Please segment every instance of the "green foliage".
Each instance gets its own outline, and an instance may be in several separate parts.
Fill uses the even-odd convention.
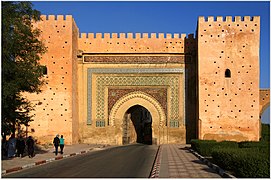
[[[15,126],[23,124],[27,125],[33,118],[28,114],[33,108],[28,100],[24,98],[21,94],[23,92],[36,93],[40,92],[40,86],[45,82],[41,79],[42,75],[42,68],[39,63],[40,57],[46,50],[42,42],[38,40],[40,33],[38,29],[33,28],[32,23],[38,20],[40,13],[37,11],[32,9],[32,4],[29,2],[18,2],[4,1],[1,8],[2,12],[2,86],[2,136],[4,136],[15,132]]]
[[[191,145],[192,149],[193,149],[203,156],[211,156],[211,154],[214,148],[220,148],[218,147],[225,148],[238,148],[238,144],[237,142],[229,141],[216,142],[215,140],[197,140],[193,139],[195,140],[191,140]]]
[[[242,149],[248,148],[252,148],[257,150],[255,151],[258,151],[262,153],[269,154],[270,152],[270,143],[265,141],[258,141],[260,142],[252,141],[246,141],[242,142],[237,143],[239,144],[239,148],[244,148]]]
[[[263,153],[257,148],[216,148],[212,151],[212,155],[214,162],[222,168],[226,170],[232,171],[236,177],[241,178],[266,178],[270,177],[270,157],[269,153]]]
[[[268,124],[262,124],[261,139],[261,141],[270,142],[270,125]]]

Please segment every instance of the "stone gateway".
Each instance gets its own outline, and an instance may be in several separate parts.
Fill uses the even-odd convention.
[[[66,144],[81,143],[97,143],[117,145],[127,144],[136,142],[150,144],[187,143],[193,138],[206,139],[244,141],[242,140],[257,141],[260,137],[260,121],[259,114],[261,110],[259,104],[259,64],[260,16],[251,17],[247,16],[242,18],[238,16],[233,20],[231,16],[224,17],[207,17],[209,18],[199,17],[196,32],[196,36],[183,34],[145,33],[110,33],[83,33],[79,34],[79,30],[72,16],[41,15],[41,20],[33,25],[41,30],[41,38],[47,49],[40,62],[45,67],[44,76],[46,83],[42,88],[42,94],[24,94],[35,106],[34,121],[29,124],[28,133],[35,137],[40,143],[50,143],[56,134],[64,134]]]

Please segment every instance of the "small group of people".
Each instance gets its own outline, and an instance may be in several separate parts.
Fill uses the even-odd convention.
[[[12,158],[17,156],[18,157],[24,157],[24,154],[26,146],[27,146],[27,150],[29,158],[35,157],[34,156],[34,138],[33,140],[32,136],[29,136],[26,141],[24,139],[22,135],[19,135],[17,139],[15,138],[15,134],[12,134],[8,141],[1,145],[5,146],[3,147],[5,150],[5,154],[3,154],[9,158]]]
[[[63,154],[64,144],[64,140],[63,135],[61,135],[60,139],[58,134],[57,134],[53,141],[53,143],[55,147],[55,155],[58,155],[58,147],[60,147],[60,154]]]

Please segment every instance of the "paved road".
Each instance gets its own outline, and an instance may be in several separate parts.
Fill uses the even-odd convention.
[[[149,177],[152,166],[154,161],[158,146],[152,145],[134,144],[132,145],[117,147],[101,151],[89,153],[75,157],[73,157],[54,162],[18,172],[7,175],[1,177],[3,178],[12,177],[10,178],[19,177],[55,177],[53,178],[62,177],[62,178],[69,177],[75,177],[79,178],[86,177],[91,177],[95,178],[102,177],[104,178],[109,177],[115,177],[119,178],[123,177],[127,178],[134,177],[141,178],[139,177],[145,178]]]

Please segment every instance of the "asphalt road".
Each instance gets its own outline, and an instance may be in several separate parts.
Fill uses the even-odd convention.
[[[25,178],[30,177],[34,178],[39,177],[65,178],[69,177],[78,178],[88,177],[93,178],[106,178],[110,177],[114,178],[148,178],[154,162],[158,146],[154,145],[132,144],[134,145],[122,146],[108,149],[100,151],[92,152],[85,154],[65,159],[34,167],[30,169],[23,170],[19,172],[6,175],[1,178],[8,178],[23,177]]]

